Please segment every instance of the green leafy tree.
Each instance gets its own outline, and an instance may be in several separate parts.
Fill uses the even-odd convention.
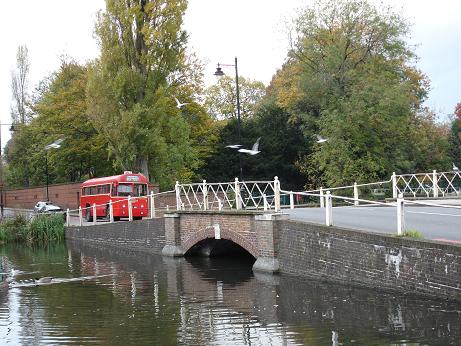
[[[96,25],[96,33],[101,49],[101,55],[91,68],[87,92],[88,113],[95,127],[109,144],[110,153],[115,157],[120,167],[142,172],[165,187],[171,186],[176,179],[187,179],[191,177],[193,169],[198,165],[197,153],[191,145],[191,127],[181,109],[175,108],[175,96],[182,102],[194,103],[192,95],[199,87],[200,73],[195,72],[198,65],[189,59],[186,53],[187,34],[182,30],[183,16],[187,6],[186,0],[158,1],[139,0],[135,1],[124,1],[106,0],[106,12],[100,13]],[[198,117],[203,118],[203,112]]]
[[[235,78],[224,76],[219,78],[217,83],[207,88],[205,92],[205,106],[213,118],[218,119],[226,119],[237,118],[237,102]],[[265,94],[265,87],[263,83],[258,81],[247,79],[243,77],[239,77],[239,91],[241,114],[241,119],[250,118],[255,114],[259,103]]]
[[[12,138],[6,147],[6,155],[8,166],[7,180],[11,186],[24,186],[26,181],[32,185],[44,184],[46,180],[45,154],[47,158],[50,183],[82,180],[97,175],[105,175],[114,173],[113,160],[108,156],[107,143],[92,125],[86,113],[86,99],[85,92],[87,80],[87,68],[71,61],[63,60],[58,71],[54,73],[41,84],[40,93],[36,95],[33,110],[36,116],[29,124],[16,124]],[[44,147],[59,138],[65,139],[60,149],[45,151]]]
[[[289,113],[291,121],[298,119],[307,140],[307,145],[304,158],[298,161],[298,168],[309,176],[308,185],[344,185],[354,181],[363,182],[386,178],[394,171],[398,172],[429,168],[433,161],[429,160],[430,152],[445,153],[446,142],[434,144],[437,148],[428,147],[430,135],[438,132],[434,119],[420,108],[427,94],[428,82],[423,74],[412,66],[415,56],[405,39],[409,31],[407,23],[389,8],[378,8],[363,0],[320,0],[303,11],[295,22],[291,37],[292,46],[286,63],[274,78],[269,89],[279,105]],[[327,142],[320,144],[315,143],[316,133],[328,138]],[[418,129],[423,127],[430,131],[424,133]]]

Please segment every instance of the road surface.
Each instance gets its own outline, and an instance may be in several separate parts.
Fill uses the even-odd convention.
[[[440,240],[449,240],[461,243],[461,209],[456,209],[436,207],[421,207],[405,206],[404,210],[405,230],[414,230],[418,231],[424,235],[425,239]],[[374,232],[397,234],[397,213],[395,207],[370,206],[356,207],[349,206],[347,207],[334,207],[332,212],[333,216],[333,225],[346,228],[364,230]],[[317,208],[300,208],[295,210],[285,209],[283,211],[289,213],[291,219],[301,221],[325,224],[325,209]]]

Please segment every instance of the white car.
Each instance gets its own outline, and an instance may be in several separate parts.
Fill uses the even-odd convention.
[[[34,211],[38,213],[55,212],[59,212],[63,210],[58,206],[54,205],[52,202],[46,201],[40,201],[38,202],[37,202],[34,208]]]

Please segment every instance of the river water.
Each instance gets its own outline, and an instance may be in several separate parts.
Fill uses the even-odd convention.
[[[80,243],[69,243],[34,249],[17,245],[0,247],[0,344],[10,345],[75,344],[228,345],[461,345],[461,304],[337,285],[283,275],[278,276],[256,275],[251,271],[252,259],[239,257],[210,259],[200,258],[171,259],[145,253],[111,248],[95,247]],[[51,281],[35,283],[31,279],[52,277]]]

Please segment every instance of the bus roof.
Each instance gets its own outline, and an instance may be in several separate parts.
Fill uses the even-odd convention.
[[[129,171],[125,171],[123,174],[105,177],[95,178],[87,180],[82,183],[82,187],[85,186],[97,185],[102,184],[106,184],[114,182],[127,182],[148,183],[148,179],[144,175],[140,173],[133,173]]]

